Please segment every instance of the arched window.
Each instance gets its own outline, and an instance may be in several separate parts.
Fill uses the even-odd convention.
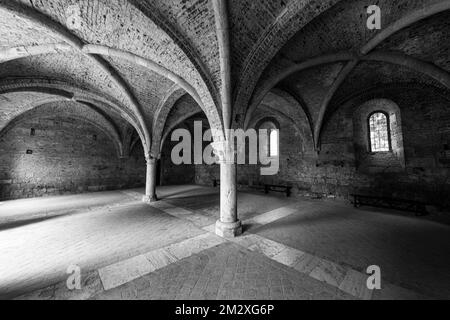
[[[273,130],[274,129],[270,130],[270,135],[269,148],[270,146],[269,152],[269,156],[272,157],[277,157],[279,154],[279,133],[277,129]]]
[[[280,149],[279,142],[280,137],[279,134],[279,127],[278,122],[274,119],[270,118],[266,118],[259,122],[257,126],[258,130],[267,130],[267,145],[263,146],[260,145],[260,148],[263,148],[265,154],[269,157],[279,157],[279,147]]]
[[[391,143],[390,128],[389,115],[383,112],[379,111],[371,114],[368,120],[369,124],[369,140],[371,152],[387,152],[391,151]]]

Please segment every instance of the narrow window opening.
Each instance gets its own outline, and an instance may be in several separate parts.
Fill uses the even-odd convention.
[[[279,154],[279,134],[278,130],[271,130],[270,133],[270,147],[269,156],[272,157],[277,157]]]
[[[369,118],[369,137],[370,141],[371,152],[387,152],[391,151],[391,141],[390,132],[389,119],[388,115],[382,112],[374,112]]]
[[[267,118],[260,121],[256,126],[257,129],[266,133],[267,137],[263,144],[261,140],[259,143],[260,153],[265,155],[267,157],[272,158],[279,157],[280,153],[280,134],[279,125],[277,121],[271,118]]]

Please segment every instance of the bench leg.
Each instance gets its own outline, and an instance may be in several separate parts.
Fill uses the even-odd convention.
[[[359,208],[361,206],[359,202],[359,200],[357,196],[355,196],[354,199],[354,206],[355,208]]]

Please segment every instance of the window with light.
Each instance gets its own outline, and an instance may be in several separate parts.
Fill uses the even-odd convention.
[[[270,130],[270,137],[269,148],[270,146],[269,152],[269,156],[272,157],[277,157],[279,154],[279,131],[277,130],[272,130],[274,129]]]
[[[270,119],[266,119],[262,121],[261,120],[260,125],[257,126],[258,130],[263,130],[267,132],[267,141],[265,141],[265,145],[260,145],[260,148],[262,148],[265,155],[272,158],[279,156],[280,148],[280,134],[279,127],[275,120]]]
[[[389,116],[383,112],[374,112],[369,118],[369,131],[371,152],[387,152],[391,151],[391,142],[389,120]]]

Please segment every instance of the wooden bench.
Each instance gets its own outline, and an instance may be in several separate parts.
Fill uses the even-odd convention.
[[[261,191],[265,191],[265,187],[264,185],[260,185],[256,184],[257,185],[248,185],[249,188]]]
[[[272,192],[276,192],[285,193],[287,197],[290,197],[292,193],[292,188],[291,186],[277,185],[264,184],[260,185],[250,185],[247,187],[254,189],[260,190],[266,192],[264,193],[269,194],[272,190]],[[220,180],[218,179],[213,179],[213,187],[215,188],[220,186]]]
[[[404,211],[413,212],[418,216],[423,216],[428,215],[427,208],[427,204],[421,202],[410,200],[400,199],[396,199],[385,197],[370,196],[368,195],[353,194],[351,195],[354,199],[353,203],[355,208],[358,208],[364,205],[392,209]]]
[[[275,192],[285,193],[287,197],[290,197],[292,193],[292,188],[291,186],[279,185],[273,185],[265,184],[264,187],[265,193],[268,194],[272,191]]]

